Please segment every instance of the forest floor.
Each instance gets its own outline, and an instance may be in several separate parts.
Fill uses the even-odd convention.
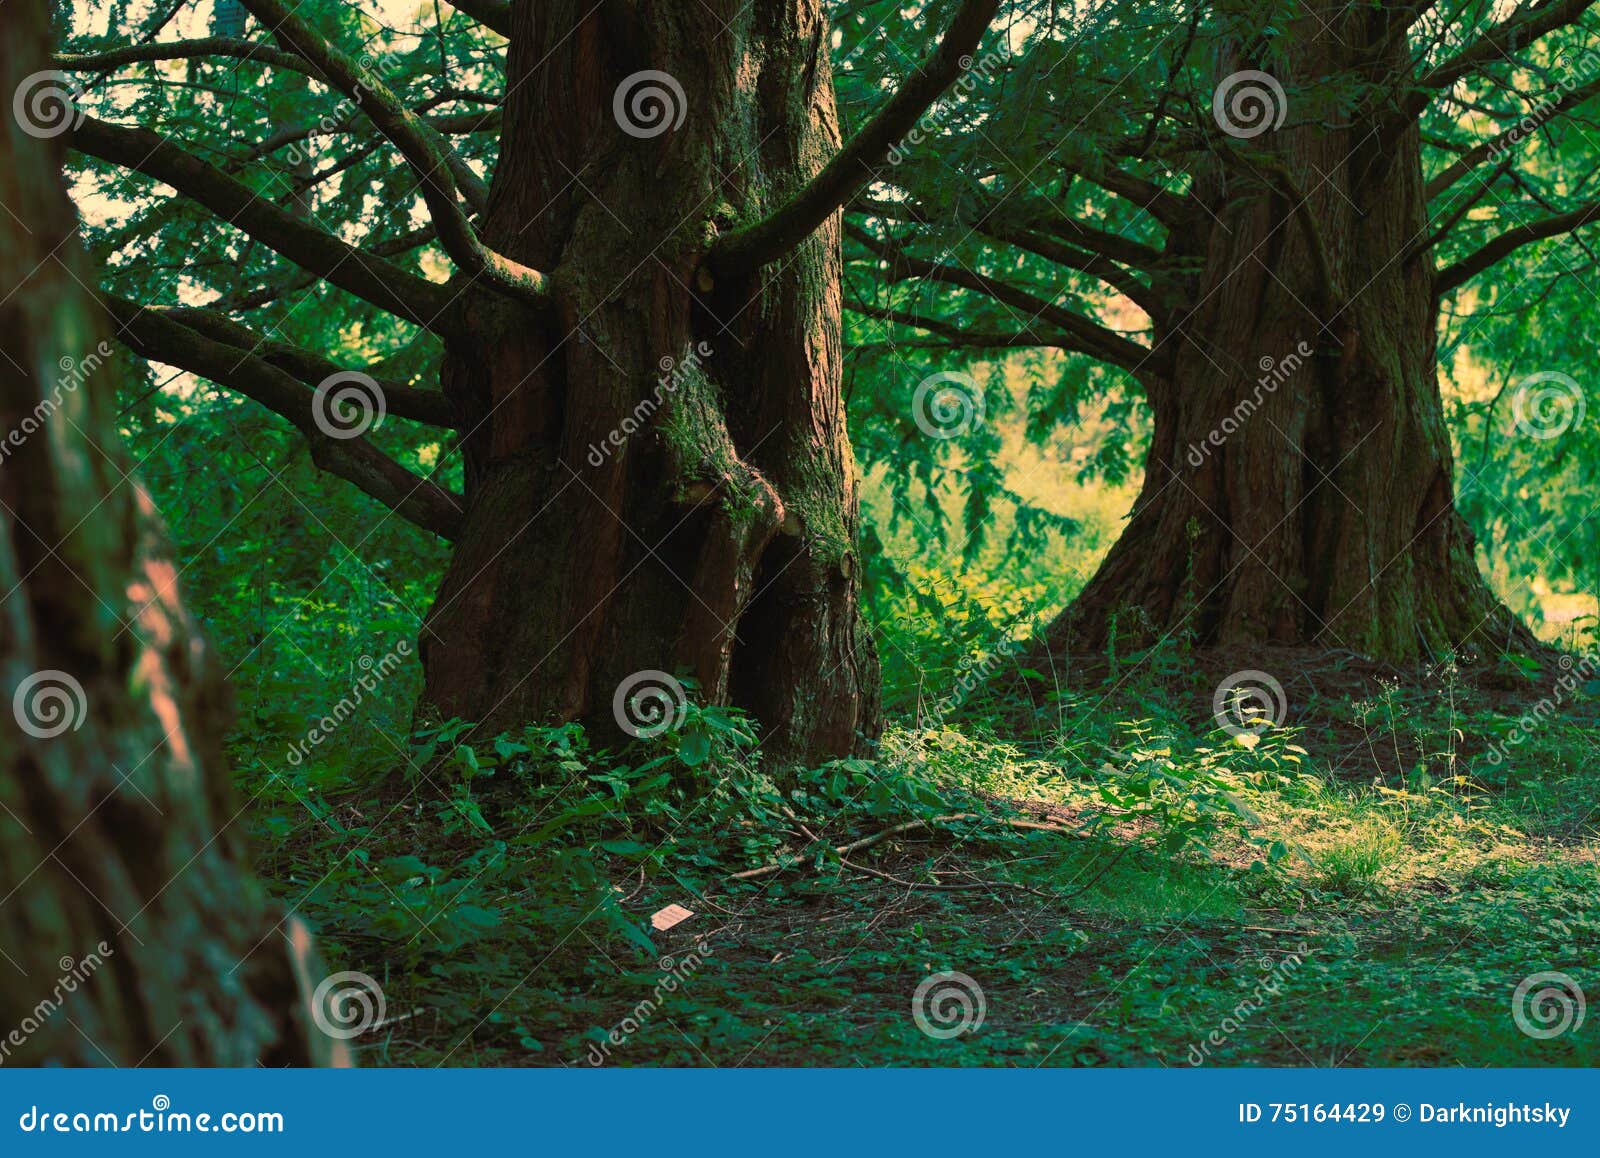
[[[434,736],[378,797],[309,784],[265,807],[266,872],[321,928],[331,967],[369,973],[385,992],[385,1016],[356,1040],[366,1065],[794,1065],[1600,1065],[1600,1018],[1585,1018],[1583,989],[1600,994],[1600,855],[1595,822],[1600,790],[1592,682],[1548,673],[1382,673],[1340,656],[1228,655],[1148,666],[1135,682],[1098,671],[1092,688],[1054,694],[1027,710],[1050,724],[1017,741],[1017,703],[970,724],[891,728],[875,761],[844,761],[778,790],[739,752],[737,720],[706,709],[638,763],[589,750],[575,728],[544,730],[463,753],[453,735]],[[1284,726],[1238,737],[1215,729],[1210,702],[1217,669],[1285,672],[1292,709]],[[662,932],[649,919],[671,904],[695,914]]]

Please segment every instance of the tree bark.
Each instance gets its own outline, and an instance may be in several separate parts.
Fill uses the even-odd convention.
[[[61,181],[58,142],[33,136],[7,115],[0,188],[0,286],[0,560],[0,831],[0,1060],[23,1064],[209,1065],[304,1064],[334,1058],[307,1015],[314,965],[303,927],[278,917],[248,873],[220,744],[225,718],[220,679],[176,591],[177,574],[147,496],[130,479],[118,439],[104,318],[81,287],[94,282],[73,238],[75,220]],[[46,67],[46,15],[42,0],[16,0],[6,8],[6,36],[0,46],[0,91],[11,94]]]
[[[501,151],[484,226],[485,244],[515,262],[552,273],[548,312],[471,294],[463,311],[468,338],[448,340],[443,385],[461,413],[466,508],[454,555],[422,633],[426,706],[495,729],[534,720],[585,718],[619,738],[612,711],[619,687],[641,670],[691,675],[705,701],[748,708],[775,760],[815,760],[845,754],[878,728],[876,653],[859,614],[857,476],[845,429],[841,388],[841,264],[837,213],[780,263],[721,278],[702,259],[715,237],[784,203],[839,147],[824,18],[817,0],[663,0],[595,8],[569,0],[513,6]]]
[[[1414,661],[1467,645],[1488,653],[1535,646],[1532,637],[1487,588],[1476,567],[1473,536],[1453,505],[1452,454],[1437,381],[1435,284],[1431,259],[1401,257],[1428,229],[1419,135],[1413,122],[1394,134],[1379,133],[1373,109],[1340,127],[1290,105],[1284,127],[1246,140],[1218,134],[1218,161],[1197,177],[1194,195],[1205,208],[1179,229],[1176,243],[1197,255],[1200,268],[1173,314],[1158,320],[1157,343],[1176,347],[1173,372],[1150,386],[1155,428],[1143,485],[1127,527],[1079,598],[1046,630],[1045,645],[1056,653],[1100,651],[1112,642],[1184,637],[1198,645],[1278,644],[1340,647],[1392,661]],[[1411,75],[1404,40],[1384,44],[1382,12],[1346,5],[1289,23],[1273,61],[1224,60],[1216,80],[1242,69],[1266,70],[1287,86],[1339,75]]]

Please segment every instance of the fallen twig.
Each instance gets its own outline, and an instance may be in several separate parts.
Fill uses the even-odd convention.
[[[974,813],[954,813],[897,824],[872,835],[834,847],[833,851],[843,862],[849,854],[874,846],[899,834],[917,829],[932,829],[936,824],[967,820],[985,820],[1018,830],[1051,832],[1067,836],[1081,836],[1080,830],[1058,825],[1020,819],[988,817]],[[796,857],[792,859],[780,859],[763,866],[730,875],[728,879],[735,880],[755,879],[781,872],[802,862],[803,858]],[[790,817],[807,837],[820,844],[820,840],[791,813]],[[857,865],[849,865],[859,871],[868,871]],[[871,870],[867,875],[879,875],[876,870]],[[956,887],[927,885],[922,887]]]

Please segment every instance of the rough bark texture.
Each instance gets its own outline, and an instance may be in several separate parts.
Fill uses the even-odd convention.
[[[331,1058],[307,1019],[311,959],[303,928],[279,920],[247,873],[219,742],[226,717],[218,678],[176,591],[177,575],[147,497],[129,480],[116,433],[102,320],[80,287],[94,283],[71,238],[75,222],[59,176],[59,151],[5,116],[0,181],[0,283],[6,295],[0,313],[0,584],[0,975],[0,1052],[12,1064],[299,1065]],[[45,65],[45,13],[41,0],[14,0],[6,6],[6,36],[0,46],[0,90],[8,94]]]
[[[1126,529],[1078,600],[1046,632],[1052,652],[1102,650],[1113,636],[1139,642],[1181,634],[1202,645],[1265,643],[1343,647],[1396,662],[1429,657],[1466,644],[1487,652],[1533,645],[1525,628],[1489,593],[1476,568],[1473,536],[1453,505],[1452,455],[1436,377],[1436,310],[1431,259],[1400,257],[1426,230],[1423,170],[1415,126],[1384,140],[1364,115],[1345,128],[1314,122],[1319,118],[1290,106],[1285,127],[1249,140],[1220,139],[1219,160],[1195,184],[1203,208],[1173,242],[1198,258],[1198,275],[1178,288],[1181,304],[1156,327],[1163,348],[1176,347],[1172,373],[1150,385],[1155,430],[1141,491]],[[1382,11],[1343,5],[1290,23],[1278,43],[1285,58],[1222,61],[1217,79],[1246,67],[1270,71],[1288,86],[1350,72],[1379,76],[1409,74],[1403,40],[1385,57],[1377,52]]]
[[[811,760],[844,754],[877,728],[877,657],[858,612],[857,477],[846,434],[841,393],[840,259],[837,215],[782,261],[743,278],[713,279],[702,255],[718,234],[775,206],[825,163],[839,143],[823,16],[816,0],[654,0],[600,5],[559,0],[514,6],[502,148],[485,225],[485,242],[515,261],[555,273],[550,317],[474,296],[465,309],[473,340],[449,344],[444,386],[462,413],[467,509],[455,553],[421,639],[429,706],[494,728],[539,719],[591,719],[616,737],[612,698],[622,681],[646,668],[693,675],[705,700],[748,708],[775,758]],[[632,78],[644,69],[668,73],[684,92],[655,110],[677,126],[647,137],[625,133]]]

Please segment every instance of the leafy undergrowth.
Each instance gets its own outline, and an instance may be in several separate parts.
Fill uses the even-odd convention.
[[[1118,685],[1056,700],[1051,718],[1072,721],[1021,746],[997,738],[983,720],[891,728],[873,760],[842,761],[777,783],[751,754],[748,725],[735,713],[689,705],[676,729],[626,750],[599,750],[576,725],[466,743],[464,725],[450,724],[368,755],[384,772],[313,751],[291,770],[245,775],[267,879],[318,928],[330,968],[368,973],[384,992],[384,1019],[355,1040],[366,1065],[1567,1065],[1600,1063],[1600,1018],[1577,1025],[1575,983],[1599,994],[1600,882],[1592,814],[1600,782],[1584,714],[1570,704],[1526,729],[1513,714],[1468,704],[1447,678],[1436,685],[1368,697],[1325,695],[1314,726],[1227,731],[1152,689]],[[651,916],[671,904],[695,914],[664,932],[651,928]]]

